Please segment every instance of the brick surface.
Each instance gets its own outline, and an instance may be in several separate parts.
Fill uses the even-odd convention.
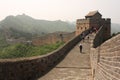
[[[95,69],[96,71],[95,76],[95,80],[120,80],[120,35],[118,35],[114,37],[111,39],[110,39],[104,43],[100,46],[100,52],[99,52],[95,54],[99,54],[100,57],[98,57],[99,59],[99,63],[98,61],[97,68]],[[96,50],[98,51],[97,48]]]

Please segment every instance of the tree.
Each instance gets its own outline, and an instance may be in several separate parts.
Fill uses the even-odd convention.
[[[63,42],[63,34],[60,34],[61,42]]]

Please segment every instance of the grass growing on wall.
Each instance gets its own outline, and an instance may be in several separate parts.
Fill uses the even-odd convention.
[[[17,44],[9,46],[1,50],[0,51],[0,58],[4,59],[7,58],[13,58],[28,57],[42,55],[46,54],[53,51],[65,43],[61,42],[58,42],[54,44],[45,45],[41,46],[36,46],[21,44]]]

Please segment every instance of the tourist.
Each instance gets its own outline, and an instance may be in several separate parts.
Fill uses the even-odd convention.
[[[82,47],[83,49],[81,42],[79,45],[80,53],[82,53]]]

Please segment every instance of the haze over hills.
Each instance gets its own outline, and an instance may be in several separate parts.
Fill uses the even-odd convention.
[[[59,20],[55,21],[51,21],[43,20],[34,19],[31,17],[24,14],[23,15],[11,16],[6,17],[5,19],[0,22],[0,29],[5,31],[14,36],[21,36],[33,34],[31,35],[40,35],[48,33],[51,33],[59,31],[66,32],[70,32],[75,31],[75,26],[74,24],[70,24],[70,23]]]
[[[114,23],[112,23],[111,26],[111,33],[115,33],[120,32],[120,24]]]
[[[2,33],[5,33],[1,36],[6,35],[8,37],[12,37],[16,38],[23,37],[29,38],[35,35],[36,37],[36,35],[40,36],[44,34],[51,33],[59,31],[66,32],[70,32],[75,31],[75,26],[76,28],[75,24],[76,24],[75,20],[74,22],[66,22],[59,20],[53,21],[43,20],[35,19],[31,17],[24,14],[20,15],[14,16],[9,16],[5,18],[5,19],[0,22],[0,31],[2,31]],[[111,26],[111,32],[113,33],[120,32],[120,24],[112,23]]]

